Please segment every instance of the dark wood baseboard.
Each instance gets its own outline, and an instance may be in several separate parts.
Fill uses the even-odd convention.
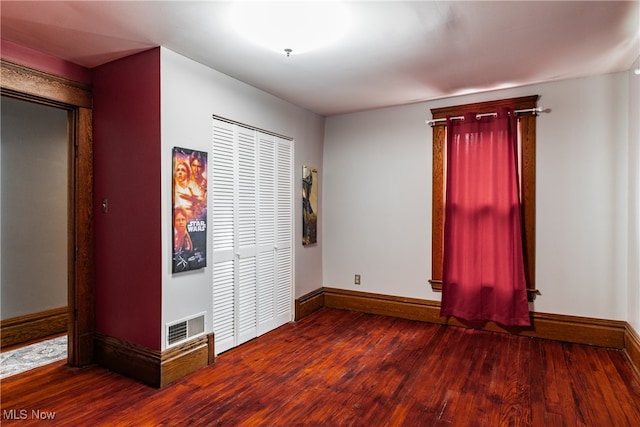
[[[307,316],[320,309],[325,306],[324,299],[324,291],[322,287],[316,290],[304,295],[299,298],[295,300],[295,321],[298,321]]]
[[[627,323],[626,327],[625,336],[625,343],[624,350],[627,356],[631,363],[640,375],[640,337],[636,331]]]
[[[426,321],[432,323],[443,323],[443,319],[439,317],[439,302],[434,301],[392,296],[324,287],[324,299],[326,307],[345,309],[373,314],[377,314],[413,320]]]
[[[112,337],[96,334],[94,341],[94,353],[96,363],[106,368],[137,380],[154,387],[161,388],[191,373],[212,363],[215,359],[210,355],[215,353],[212,347],[214,342],[213,334],[196,338],[181,345],[163,351],[153,350]]]
[[[19,344],[57,334],[66,333],[68,326],[68,307],[61,307],[63,308],[54,309],[32,314],[12,318],[0,321],[0,347],[4,348],[12,345]]]
[[[149,385],[156,387],[160,387],[161,383],[160,379],[161,351],[153,350],[115,338],[96,333],[94,337],[94,359],[96,363],[104,367],[113,371],[135,379]]]
[[[455,326],[466,327],[496,332],[500,332],[547,339],[621,349],[625,348],[625,334],[626,322],[552,314],[538,313],[531,313],[532,327],[521,327],[507,328],[491,322],[479,324],[468,324],[455,319],[440,316],[440,301],[435,301],[391,296],[339,289],[323,287],[325,306],[369,313],[385,315],[408,319]]]
[[[160,387],[163,387],[181,378],[209,365],[211,361],[210,353],[215,352],[208,347],[214,343],[213,334],[209,334],[212,336],[203,336],[189,341],[185,343],[162,352],[161,361],[161,372]]]

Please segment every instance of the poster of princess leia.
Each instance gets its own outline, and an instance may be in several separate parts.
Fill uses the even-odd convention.
[[[173,194],[172,198],[173,250],[173,273],[187,271],[206,267],[207,189],[207,153],[184,148],[173,147]]]

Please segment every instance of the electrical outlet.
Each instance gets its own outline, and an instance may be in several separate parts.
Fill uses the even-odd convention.
[[[355,277],[355,282],[354,280],[355,285],[360,285],[361,280],[361,276],[358,274],[356,274]]]

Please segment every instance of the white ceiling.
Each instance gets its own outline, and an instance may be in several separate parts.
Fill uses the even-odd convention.
[[[2,1],[0,5],[2,39],[35,49],[89,68],[156,46],[162,46],[288,101],[322,115],[330,115],[409,103],[500,88],[628,70],[640,54],[640,2],[554,1],[550,2],[492,1],[459,2],[455,1],[346,1],[352,24],[345,38],[332,46],[304,54],[289,57],[254,46],[237,35],[228,24],[229,2],[181,1]]]

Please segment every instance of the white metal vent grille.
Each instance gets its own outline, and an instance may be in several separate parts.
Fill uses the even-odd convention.
[[[184,321],[173,325],[168,326],[168,336],[167,340],[169,345],[174,344],[187,338],[187,323],[188,322]]]
[[[186,319],[182,319],[171,324],[167,324],[167,345],[170,346],[186,341],[188,339],[204,334],[205,330],[205,312]]]

